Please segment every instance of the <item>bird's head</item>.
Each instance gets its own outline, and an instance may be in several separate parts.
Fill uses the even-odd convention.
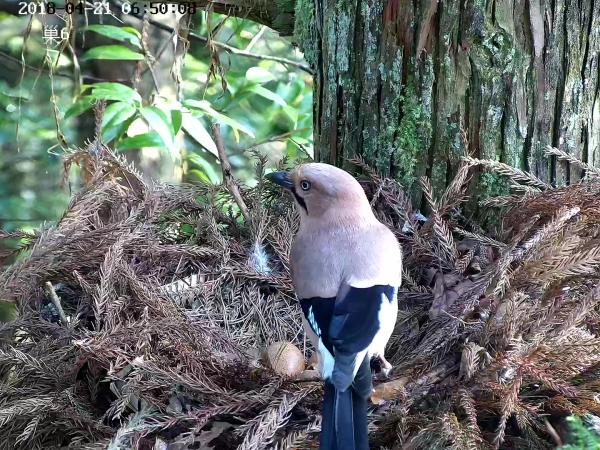
[[[372,216],[372,212],[364,191],[356,179],[344,170],[328,164],[320,163],[308,163],[299,166],[290,172],[274,172],[267,174],[266,178],[291,192],[301,216],[315,218],[327,216],[332,217],[354,217],[358,215]]]

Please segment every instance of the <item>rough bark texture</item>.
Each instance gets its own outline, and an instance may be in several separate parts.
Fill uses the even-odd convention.
[[[543,179],[561,184],[578,179],[582,173],[567,163],[543,158],[543,151],[549,143],[593,165],[600,163],[600,105],[598,97],[598,53],[600,49],[600,0],[387,0],[296,0],[295,35],[309,62],[316,70],[314,118],[316,157],[323,161],[343,166],[345,158],[360,155],[384,173],[390,173],[410,185],[422,174],[431,176],[434,187],[442,188],[451,177],[468,142],[467,151],[477,157],[495,159],[533,172]],[[492,194],[502,187],[493,176],[486,175],[480,179],[482,194]],[[466,142],[460,131],[465,130]]]

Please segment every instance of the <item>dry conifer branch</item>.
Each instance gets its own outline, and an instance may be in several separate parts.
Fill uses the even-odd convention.
[[[242,214],[246,221],[250,223],[250,215],[247,207],[239,191],[238,185],[231,172],[231,166],[225,151],[224,145],[220,131],[220,124],[213,124],[212,129],[215,142],[218,152],[225,184],[239,207]]]
[[[44,282],[44,289],[48,297],[51,301],[56,309],[60,319],[63,325],[68,326],[68,321],[61,304],[60,298],[58,296],[51,282]]]
[[[313,448],[317,438],[322,383],[314,371],[306,371],[294,380],[282,377],[267,367],[249,348],[264,348],[280,340],[302,346],[301,315],[290,284],[287,256],[295,222],[289,197],[235,184],[248,212],[260,209],[267,219],[259,225],[272,270],[262,274],[246,264],[255,239],[251,229],[236,226],[226,211],[235,195],[228,185],[146,185],[130,166],[103,145],[97,157],[87,150],[70,153],[66,164],[82,164],[89,174],[84,191],[76,195],[58,224],[26,238],[31,242],[13,265],[0,273],[0,299],[17,303],[22,316],[0,327],[0,450],[43,448],[162,448],[163,444],[205,446],[207,434],[224,450],[270,448]],[[402,240],[407,279],[399,293],[399,316],[388,350],[395,378],[375,383],[376,397],[369,423],[371,447],[428,450],[432,448],[507,449],[523,448],[552,449],[557,441],[551,430],[565,443],[564,418],[570,414],[600,416],[598,372],[600,365],[599,263],[600,209],[600,178],[595,177],[567,188],[532,189],[525,195],[502,197],[504,228],[491,237],[460,215],[468,175],[466,168],[443,194],[423,183],[437,216],[418,224],[407,195],[397,183],[362,167],[372,180],[364,183],[375,211]],[[78,317],[78,327],[57,326],[56,314],[44,314],[49,303],[62,306],[61,325],[69,317]],[[13,233],[0,233],[0,239],[20,238]],[[529,173],[516,177],[531,185]],[[192,235],[181,231],[182,225],[191,225]],[[53,280],[55,295],[44,282]],[[497,163],[480,162],[490,168]]]
[[[592,165],[582,162],[572,155],[569,154],[564,151],[557,148],[551,146],[547,146],[544,153],[548,156],[555,156],[562,161],[566,161],[572,164],[598,176],[600,176],[600,169]]]
[[[532,174],[523,171],[501,162],[489,160],[483,160],[466,156],[461,159],[467,163],[474,166],[481,166],[505,176],[513,180],[518,183],[522,183],[543,190],[550,188],[550,186]]]

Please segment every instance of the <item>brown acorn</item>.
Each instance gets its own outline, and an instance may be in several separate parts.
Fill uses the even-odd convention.
[[[276,342],[268,346],[265,352],[265,359],[267,364],[278,374],[289,377],[294,377],[303,372],[305,368],[305,363],[303,354],[295,345],[289,342]]]

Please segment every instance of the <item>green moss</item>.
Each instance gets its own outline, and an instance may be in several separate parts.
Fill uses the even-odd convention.
[[[481,97],[480,103],[481,107],[480,114],[481,118],[480,137],[480,156],[485,159],[501,159],[501,155],[504,136],[502,123],[505,113],[510,114],[510,110],[505,111],[507,103],[507,94],[506,77],[513,79],[515,70],[515,60],[519,61],[514,44],[513,37],[500,28],[487,24],[486,31],[480,44],[475,45],[471,50],[471,57],[474,62],[472,66],[477,85],[481,86],[479,93]],[[510,144],[514,144],[514,138]]]
[[[509,195],[510,193],[510,185],[506,179],[497,173],[486,173],[488,172],[480,174],[478,185],[479,184],[477,191],[478,193],[478,198],[480,201],[495,197]]]
[[[381,17],[383,13],[383,2],[375,2],[371,3],[366,1],[362,1],[360,6],[361,8],[361,13],[364,23],[364,31],[365,71],[365,75],[370,76],[375,76],[377,75],[371,72],[371,68],[380,58],[380,53],[379,55],[381,40],[380,41],[381,31],[381,21],[376,19]],[[382,81],[386,81],[383,77]]]
[[[427,103],[423,101],[424,99],[417,96],[415,86],[408,85],[405,89],[401,97],[402,111],[402,118],[397,129],[396,144],[397,150],[394,155],[394,160],[399,169],[398,180],[406,186],[410,187],[414,184],[417,174],[417,167],[423,163],[422,159],[425,154],[430,142],[432,130],[431,123],[431,116],[425,110]]]
[[[424,160],[431,144],[432,134],[432,95],[434,76],[432,58],[427,57],[422,71],[409,74],[408,80],[403,89],[394,89],[394,93],[397,97],[400,122],[397,125],[397,119],[384,117],[388,128],[393,134],[393,157],[394,163],[397,168],[396,178],[405,186],[410,189],[415,183],[416,179],[424,173],[427,164]],[[392,86],[401,86],[402,72],[402,52],[398,53],[397,59],[400,63],[387,73],[388,82]],[[416,61],[409,61],[410,67],[417,67]]]
[[[350,34],[351,22],[349,15],[345,12],[339,9],[337,16],[337,23],[334,32],[337,35],[330,37],[331,42],[337,42],[335,55],[336,57],[337,69],[340,72],[347,72],[349,68],[350,54],[350,46],[346,44],[352,41]]]
[[[316,67],[319,49],[318,45],[319,41],[316,30],[316,22],[314,4],[313,0],[295,0],[295,7],[294,41],[299,47],[304,54],[304,58],[311,67]]]
[[[403,89],[402,82],[402,66],[403,56],[402,49],[398,48],[394,57],[390,58],[378,65],[379,77],[384,87],[381,96],[379,128],[372,136],[367,136],[363,131],[363,143],[370,142],[363,147],[363,153],[366,159],[370,160],[381,173],[389,174],[389,163],[391,158],[398,150],[398,119],[400,115]]]

